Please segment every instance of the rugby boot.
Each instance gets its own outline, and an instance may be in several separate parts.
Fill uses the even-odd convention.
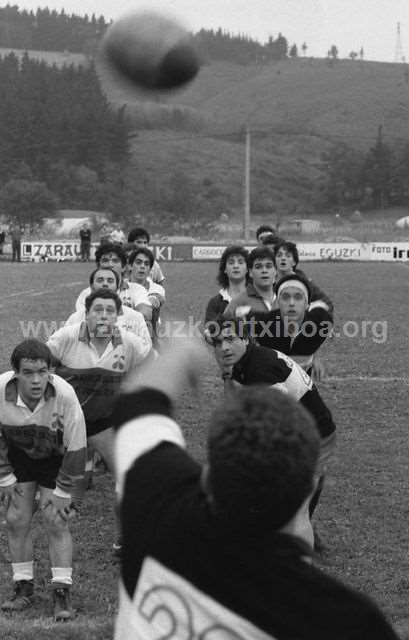
[[[14,592],[10,599],[4,602],[1,606],[1,610],[7,612],[19,612],[26,609],[32,605],[34,593],[34,585],[32,580],[19,580],[14,583]]]
[[[68,585],[60,583],[53,583],[52,586],[53,593],[54,611],[54,620],[62,622],[68,621],[73,619],[74,613],[71,605],[70,588]]]

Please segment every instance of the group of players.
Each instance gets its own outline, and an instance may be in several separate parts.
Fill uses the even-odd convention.
[[[264,226],[257,230],[258,247],[249,253],[242,246],[227,246],[219,262],[218,281],[223,289],[208,302],[202,341],[174,340],[158,345],[157,328],[165,298],[162,273],[147,245],[150,237],[144,229],[133,230],[127,238],[132,245],[102,244],[96,251],[96,268],[90,275],[90,286],[78,295],[75,314],[45,343],[29,339],[16,346],[11,357],[12,370],[0,376],[0,498],[5,507],[14,591],[0,609],[16,613],[32,605],[34,593],[33,556],[30,528],[35,507],[42,511],[49,541],[55,621],[71,620],[72,543],[69,525],[81,507],[88,447],[97,451],[115,476],[121,528],[121,563],[120,602],[115,638],[121,640],[140,637],[268,639],[277,638],[397,638],[377,606],[313,567],[314,531],[311,523],[335,441],[335,423],[315,384],[324,373],[315,353],[333,329],[333,303],[299,268],[296,245],[276,237],[273,228]],[[203,366],[213,349],[225,386],[225,399],[212,415],[208,440],[208,464],[202,468],[184,451],[185,441],[172,413],[179,393],[188,386],[198,387]]]

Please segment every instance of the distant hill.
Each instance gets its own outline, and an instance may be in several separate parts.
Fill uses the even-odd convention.
[[[116,104],[127,104],[128,113],[134,117],[137,134],[133,142],[133,163],[146,186],[154,187],[154,182],[167,183],[176,166],[198,185],[207,176],[225,197],[226,206],[238,211],[242,209],[244,149],[244,127],[248,125],[252,134],[252,206],[255,211],[274,213],[278,216],[293,213],[299,215],[315,212],[326,177],[325,152],[341,142],[364,152],[375,144],[379,125],[383,125],[384,140],[393,146],[409,141],[409,88],[405,65],[359,61],[298,58],[267,64],[247,66],[218,62],[205,65],[193,83],[184,91],[154,102],[107,77],[100,66],[100,77],[109,99]],[[162,131],[172,125],[171,115],[176,110],[180,115],[179,131]]]

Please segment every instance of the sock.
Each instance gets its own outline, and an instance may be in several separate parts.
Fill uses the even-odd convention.
[[[51,567],[52,577],[52,583],[60,583],[68,586],[72,586],[72,567]]]
[[[22,580],[33,580],[33,561],[28,561],[26,562],[12,563],[12,567],[13,581],[16,582]]]

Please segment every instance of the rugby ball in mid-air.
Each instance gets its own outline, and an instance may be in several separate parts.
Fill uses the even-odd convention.
[[[191,36],[185,28],[173,19],[151,11],[143,11],[126,15],[114,22],[108,29],[102,41],[102,54],[109,66],[121,76],[143,90],[148,91],[169,91],[180,88],[192,80],[196,75],[200,66],[198,55],[193,45]]]

